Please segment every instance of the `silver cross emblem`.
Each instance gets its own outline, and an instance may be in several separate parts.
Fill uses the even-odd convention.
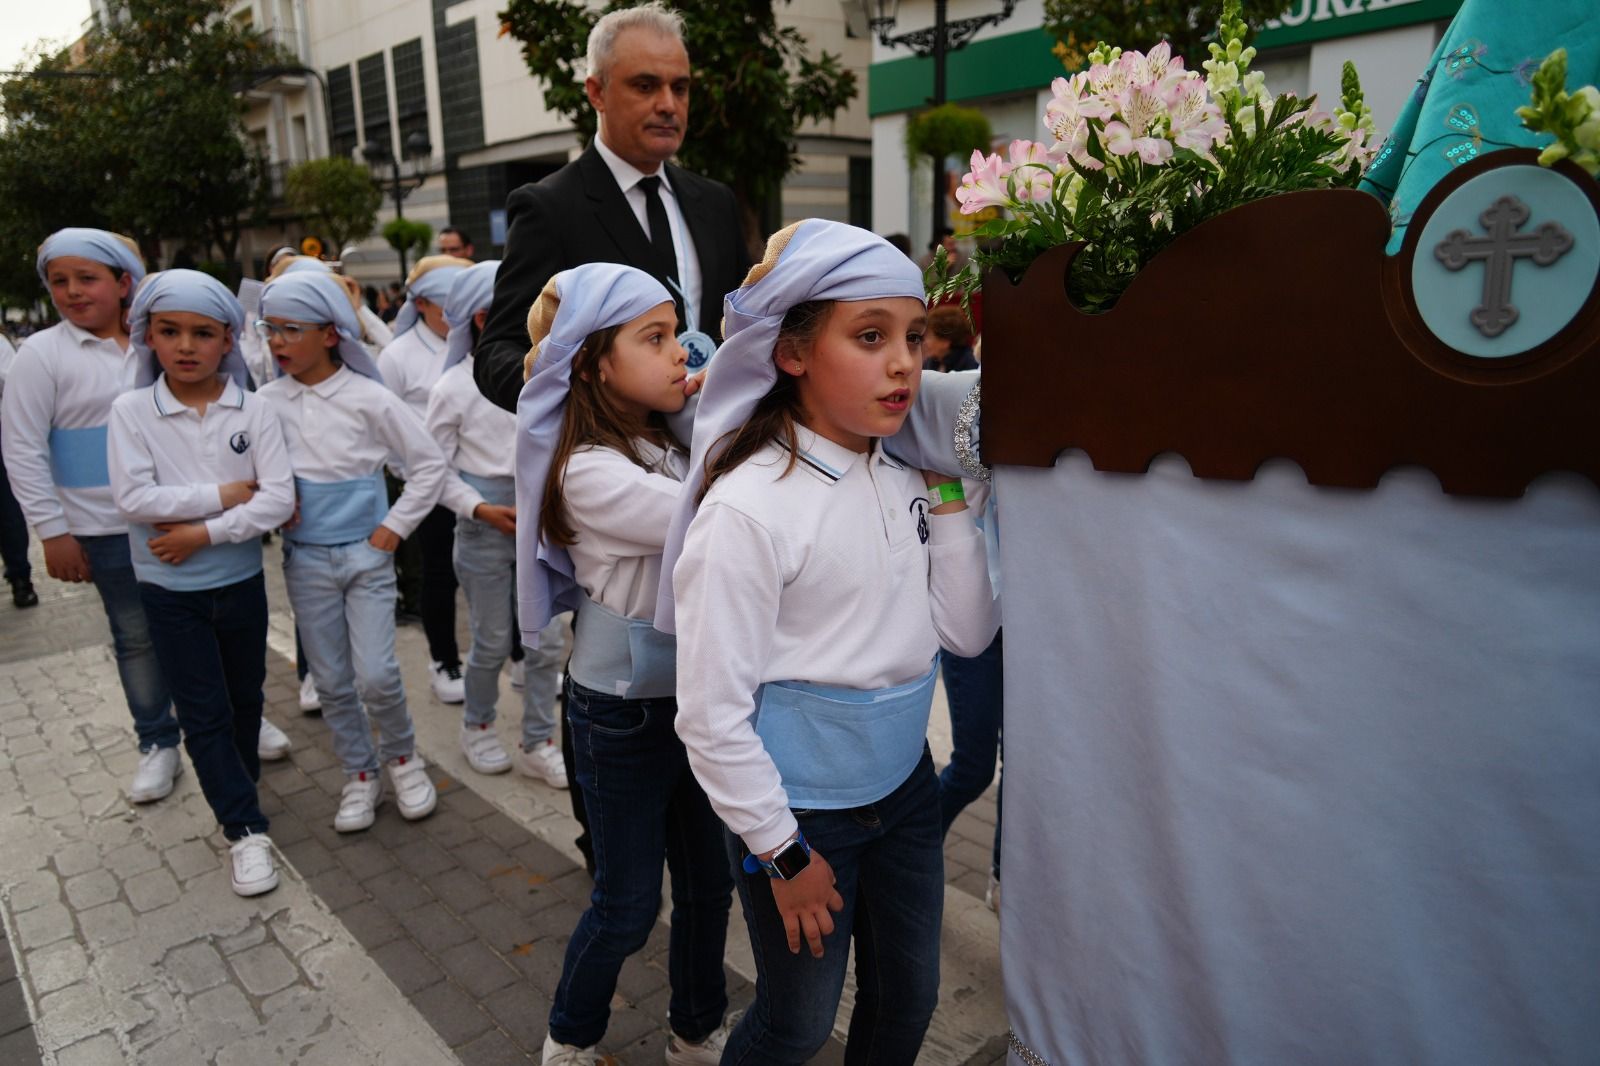
[[[1497,337],[1518,320],[1519,312],[1511,302],[1512,278],[1516,260],[1526,258],[1539,266],[1550,266],[1573,248],[1573,236],[1556,222],[1546,222],[1530,233],[1520,234],[1516,232],[1530,217],[1530,209],[1514,195],[1499,197],[1480,217],[1480,223],[1489,236],[1475,236],[1465,230],[1453,231],[1435,247],[1435,256],[1448,270],[1459,271],[1472,262],[1484,262],[1484,278],[1481,302],[1470,314],[1470,321],[1484,337]]]

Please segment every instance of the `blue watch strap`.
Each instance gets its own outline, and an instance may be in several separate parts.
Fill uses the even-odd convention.
[[[764,872],[770,877],[781,877],[773,863],[759,859],[755,853],[747,852],[742,862],[742,869],[747,874],[753,875],[759,872]],[[811,849],[802,832],[798,829],[792,842],[787,842],[777,850],[781,851],[792,843],[798,844],[809,856]]]

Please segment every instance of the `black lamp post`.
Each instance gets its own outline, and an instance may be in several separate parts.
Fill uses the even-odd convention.
[[[947,0],[934,0],[935,23],[931,26],[892,36],[898,13],[899,0],[843,0],[847,23],[859,23],[863,15],[867,30],[876,34],[880,43],[889,48],[906,46],[918,57],[933,58],[933,95],[930,104],[935,107],[946,103],[946,62],[948,54],[964,47],[983,27],[1000,23],[1011,16],[1017,0],[1001,0],[1002,10],[996,13],[953,20],[947,19]],[[943,160],[936,157],[933,162],[933,227],[931,237],[936,242],[945,224],[944,181]]]
[[[422,165],[431,155],[431,144],[425,131],[415,130],[404,139],[404,153],[413,166],[409,175],[402,173],[401,162],[393,155],[387,143],[368,140],[360,149],[370,169],[376,172],[386,166],[390,168],[388,183],[397,218],[403,218],[403,200],[412,190],[421,186],[429,177]],[[401,279],[407,274],[407,258],[405,248],[399,248]],[[375,176],[374,180],[382,182]]]

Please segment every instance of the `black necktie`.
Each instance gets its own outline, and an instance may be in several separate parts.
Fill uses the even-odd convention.
[[[637,184],[643,190],[646,200],[646,216],[649,227],[651,244],[656,257],[661,276],[672,279],[675,283],[679,281],[676,258],[676,252],[670,224],[660,193],[661,178],[657,176],[648,176],[640,179]],[[680,328],[684,328],[684,309],[681,297],[672,284],[669,289],[674,289],[674,297]]]

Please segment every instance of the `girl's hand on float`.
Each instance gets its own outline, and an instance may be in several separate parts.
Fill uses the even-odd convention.
[[[792,954],[799,954],[802,935],[815,958],[824,957],[823,938],[833,933],[835,926],[830,912],[838,913],[844,909],[844,901],[835,888],[836,881],[831,867],[817,850],[812,848],[808,866],[792,880],[770,879],[773,896],[783,922],[789,948]]]

